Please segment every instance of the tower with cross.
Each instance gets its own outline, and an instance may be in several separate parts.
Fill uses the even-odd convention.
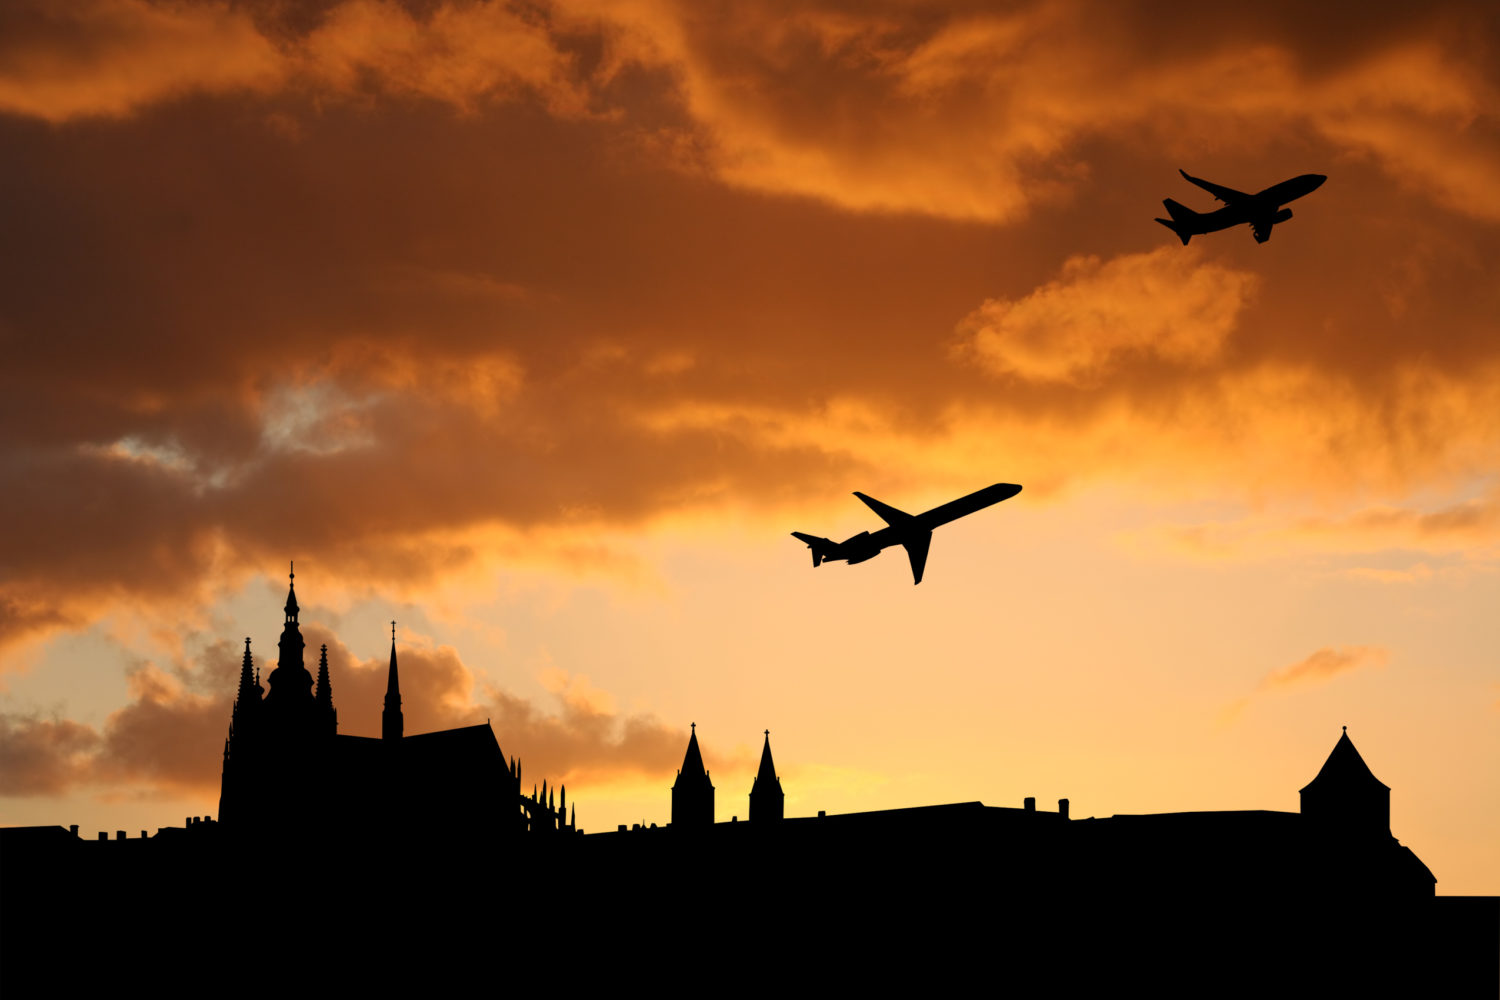
[[[682,767],[678,772],[672,791],[671,825],[677,829],[698,829],[711,828],[714,823],[714,789],[703,759],[696,736],[696,723],[691,723],[690,728],[690,738]]]
[[[784,793],[776,772],[769,743],[769,730],[767,729],[758,771],[749,794],[749,820],[754,823],[779,822],[784,818]]]

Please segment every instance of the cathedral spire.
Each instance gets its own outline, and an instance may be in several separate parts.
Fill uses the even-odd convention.
[[[765,730],[763,750],[757,775],[753,782],[749,798],[749,817],[752,822],[778,821],[784,818],[784,793],[776,773],[769,743],[769,730]]]
[[[682,766],[672,789],[672,825],[679,828],[688,827],[712,827],[714,820],[714,789],[704,763],[696,736],[696,723],[691,725],[691,735]]]
[[[393,619],[392,624],[392,639],[388,675],[388,684],[382,717],[382,736],[384,740],[399,741],[403,736],[404,721],[401,710],[401,702],[395,636],[396,623]]]
[[[252,700],[259,701],[258,680],[254,675],[254,665],[251,650],[251,639],[246,637],[238,690],[236,698],[236,710],[241,705],[248,705]]]
[[[296,623],[299,610],[294,588],[294,561],[289,566],[289,591],[287,601],[284,609],[289,623]]]
[[[315,701],[330,735],[337,732],[337,718],[331,695],[331,683],[328,666],[327,645],[323,644],[321,648],[320,660],[315,697]]]

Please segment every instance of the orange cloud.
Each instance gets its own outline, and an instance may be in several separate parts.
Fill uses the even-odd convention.
[[[1337,648],[1323,647],[1301,661],[1279,669],[1267,675],[1261,683],[1262,689],[1274,689],[1327,680],[1333,676],[1366,667],[1383,667],[1389,658],[1389,652],[1381,647],[1363,646],[1342,646]]]
[[[182,794],[210,796],[219,788],[222,756],[240,664],[238,644],[220,641],[189,663],[163,668],[146,662],[131,669],[127,678],[131,700],[97,729],[68,719],[0,712],[0,796],[52,796],[83,788],[109,798]],[[507,755],[518,758],[536,782],[568,783],[576,793],[646,777],[665,781],[681,761],[686,735],[644,713],[619,714],[610,695],[587,680],[553,668],[544,679],[557,700],[550,711],[478,678],[451,647],[401,643],[398,653],[406,733],[417,733],[490,721]],[[358,660],[321,625],[305,626],[310,669],[316,671],[318,648],[326,643],[335,704],[342,733],[378,737],[388,674],[388,657]],[[749,767],[741,757],[726,758],[709,752],[706,756],[713,766]],[[270,666],[257,657],[264,674]]]
[[[990,299],[959,323],[963,349],[989,370],[1034,381],[1089,383],[1100,382],[1120,355],[1153,356],[1178,365],[1201,366],[1217,357],[1258,280],[1252,274],[1202,262],[1198,254],[1180,252],[1178,247],[1163,247],[1148,253],[1122,255],[1103,263],[1097,256],[1068,258],[1059,277],[1018,300]]]

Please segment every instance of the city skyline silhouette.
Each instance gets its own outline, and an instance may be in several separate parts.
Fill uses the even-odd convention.
[[[843,971],[846,983],[873,986],[920,973],[925,948],[975,948],[1001,934],[998,954],[1061,962],[1074,952],[1140,962],[1164,936],[1173,940],[1172,959],[1152,966],[1151,978],[1172,991],[1210,982],[1228,990],[1337,983],[1355,989],[1427,989],[1454,995],[1485,995],[1500,988],[1500,896],[1436,896],[1434,873],[1391,830],[1392,790],[1375,776],[1344,729],[1291,812],[1249,810],[1082,816],[1065,796],[1051,810],[1030,795],[1017,807],[968,801],[839,814],[789,815],[767,728],[753,783],[723,798],[746,809],[716,823],[716,790],[693,723],[670,790],[670,822],[632,824],[587,836],[562,787],[543,776],[526,794],[523,761],[505,755],[490,723],[434,732],[406,731],[394,620],[379,739],[342,734],[326,644],[320,646],[316,682],[309,668],[294,575],[290,572],[276,666],[262,683],[247,639],[224,747],[218,816],[189,816],[183,826],[87,839],[77,825],[0,828],[0,986],[30,989],[55,976],[73,950],[120,955],[148,946],[150,929],[171,924],[199,884],[223,885],[229,896],[216,917],[194,933],[188,960],[208,973],[234,967],[243,936],[286,920],[288,907],[360,896],[387,912],[436,911],[412,940],[494,940],[488,923],[462,907],[468,884],[433,885],[419,873],[435,858],[508,857],[516,871],[508,890],[518,900],[550,893],[551,902],[515,910],[534,960],[556,960],[563,952],[534,935],[574,910],[628,899],[632,924],[581,931],[577,944],[620,958],[651,945],[688,895],[729,889],[722,879],[747,879],[765,893],[738,894],[727,927],[868,947],[886,940],[919,949],[875,969]],[[712,935],[693,928],[679,939],[681,972],[713,973]],[[365,934],[358,922],[321,927],[322,943],[342,954]],[[133,920],[60,932],[73,913],[128,910]],[[1272,925],[1283,940],[1317,932],[1310,946],[1266,953],[1265,929]],[[1074,985],[1103,985],[1116,975],[1097,968],[1074,972]],[[576,975],[578,983],[603,988],[618,973],[595,968]],[[1039,969],[1016,980],[1041,983],[1054,973]]]
[[[391,773],[408,807],[425,794],[415,771],[375,752],[389,742],[478,774],[502,754],[519,794],[599,838],[672,822],[671,790],[695,732],[705,777],[686,798],[739,841],[756,800],[788,823],[978,802],[987,810],[1071,800],[1070,831],[1107,817],[1261,812],[1291,815],[1343,729],[1390,796],[1390,829],[1435,874],[1440,898],[1500,893],[1495,607],[1500,606],[1500,296],[1489,265],[1500,252],[1493,6],[1469,0],[1378,10],[1363,18],[1269,1],[1249,7],[1031,0],[1002,6],[578,4],[577,0],[335,0],[310,4],[94,1],[0,5],[0,348],[0,828],[78,826],[82,841],[175,828],[196,844],[221,824],[226,740],[297,717],[352,777],[340,795],[368,810]],[[1163,197],[1208,216],[1215,195],[1326,176],[1318,189],[1188,241],[1161,225]],[[1018,496],[942,525],[928,555],[850,493],[911,513],[936,510],[988,484],[1025,485]],[[304,665],[274,682],[293,560]],[[470,888],[512,861],[434,849]],[[837,967],[869,970],[895,943],[840,942]],[[526,886],[544,927],[571,927],[550,886]],[[604,881],[621,913],[669,889]],[[780,898],[809,924],[819,908],[800,888]],[[361,886],[338,911],[382,912]],[[332,866],[365,862],[353,849],[317,848]],[[870,559],[863,533],[898,550]]]

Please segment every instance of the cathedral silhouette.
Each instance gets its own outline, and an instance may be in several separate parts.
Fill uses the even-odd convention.
[[[225,747],[218,822],[241,831],[264,831],[305,825],[333,831],[378,827],[409,839],[431,831],[430,816],[445,817],[444,838],[481,843],[516,833],[571,832],[564,786],[560,805],[546,783],[529,798],[521,794],[522,764],[506,757],[488,723],[423,734],[405,735],[394,621],[380,739],[340,734],[325,646],[321,649],[316,685],[305,664],[294,573],[290,578],[276,668],[267,676],[267,693],[255,669],[248,637]]]
[[[276,666],[262,684],[247,640],[224,748],[219,814],[133,837],[86,839],[63,826],[0,828],[0,987],[8,997],[43,988],[104,988],[170,941],[174,968],[228,996],[330,974],[384,994],[413,970],[413,956],[486,956],[448,970],[450,987],[562,988],[555,969],[566,963],[569,986],[612,990],[633,982],[643,956],[666,955],[657,985],[872,992],[967,987],[977,983],[1067,995],[1111,988],[1166,995],[1352,992],[1494,997],[1500,990],[1500,897],[1436,896],[1433,872],[1390,832],[1390,789],[1377,779],[1344,729],[1292,812],[1257,810],[1073,817],[1067,797],[1054,810],[965,802],[837,815],[789,816],[767,729],[744,815],[722,823],[694,722],[670,794],[670,823],[629,825],[585,836],[569,813],[566,791],[544,783],[523,795],[520,761],[505,756],[489,723],[424,734],[405,733],[394,622],[380,739],[340,734],[325,646],[315,676],[307,669],[293,576],[289,583]]]

